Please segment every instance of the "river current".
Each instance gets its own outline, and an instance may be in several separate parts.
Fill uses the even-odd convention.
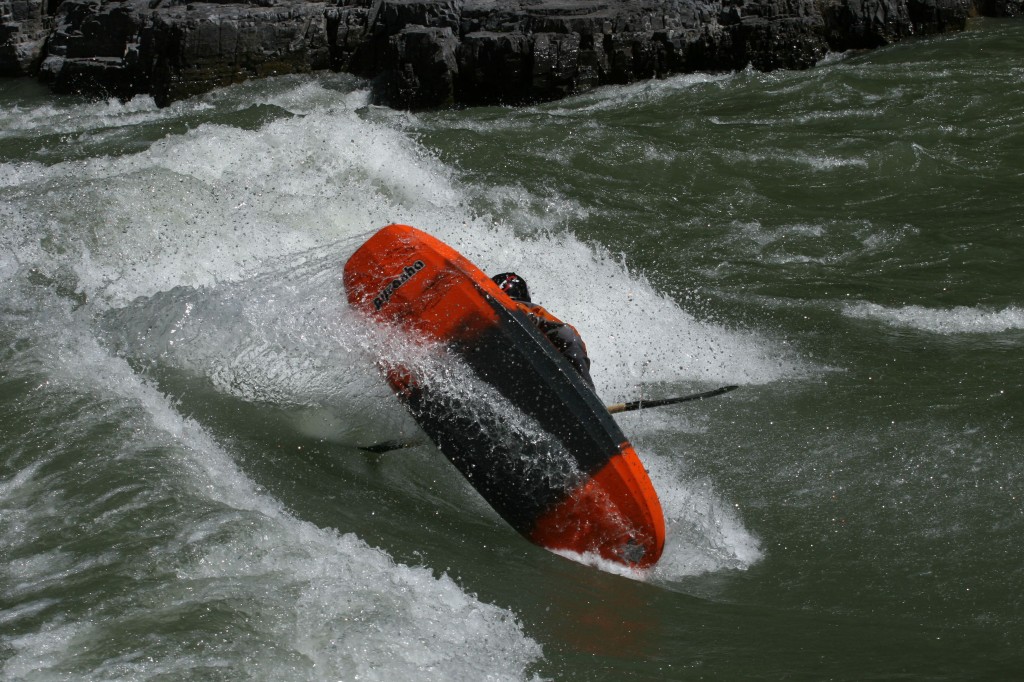
[[[604,89],[545,105],[408,114],[371,106],[366,83],[339,74],[249,82],[159,109],[149,100],[94,102],[54,97],[28,81],[0,81],[0,677],[6,680],[1005,680],[1024,670],[1024,426],[1024,22],[973,19],[966,32],[829,58],[811,71],[692,75]],[[649,470],[665,510],[669,533],[664,558],[649,572],[635,574],[537,549],[513,532],[430,445],[372,456],[357,446],[421,435],[373,369],[376,339],[344,304],[340,266],[373,231],[390,222],[410,223],[448,242],[490,273],[512,270],[527,278],[535,300],[578,327],[590,350],[597,392],[608,403],[669,396],[739,383],[739,390],[707,401],[616,416]]]

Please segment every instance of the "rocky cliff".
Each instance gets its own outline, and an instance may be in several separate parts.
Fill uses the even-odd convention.
[[[460,104],[519,103],[558,98],[604,84],[623,83],[684,72],[735,70],[750,65],[761,70],[810,67],[828,51],[873,48],[906,38],[962,29],[971,14],[1002,16],[1021,14],[1024,0],[329,0],[322,2],[259,0],[252,3],[169,0],[0,0],[0,76],[38,76],[56,91],[127,98],[148,93],[161,105],[227,84],[261,76],[329,69],[347,71],[373,80],[378,100],[391,106],[416,109]]]

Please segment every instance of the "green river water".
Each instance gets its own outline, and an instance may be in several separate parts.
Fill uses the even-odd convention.
[[[291,77],[248,83],[160,109],[144,98],[126,104],[55,98],[28,81],[0,81],[0,677],[9,680],[1014,680],[1024,675],[1024,120],[1024,22],[974,19],[967,32],[830,58],[809,71],[685,76],[612,88],[538,106],[408,114],[370,106],[365,84],[346,76]],[[535,300],[578,327],[589,346],[598,393],[607,403],[680,394],[735,383],[741,389],[709,401],[617,416],[650,472],[666,513],[669,540],[659,565],[642,575],[571,560],[530,545],[507,526],[432,446],[368,456],[357,445],[418,435],[416,427],[373,370],[373,346],[344,300],[339,268],[368,234],[391,221],[414,224],[456,247],[488,272],[514,270],[528,279]]]

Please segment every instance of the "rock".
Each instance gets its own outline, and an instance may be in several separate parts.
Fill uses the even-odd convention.
[[[84,92],[101,96],[132,97],[138,90],[138,75],[132,65],[138,53],[142,17],[137,6],[129,3],[114,3],[98,4],[77,0],[70,0],[61,4],[56,17],[56,26],[49,39],[48,51],[39,68],[39,77],[57,92]]]
[[[455,102],[455,84],[458,74],[458,66],[455,55],[458,41],[449,27],[429,27],[421,25],[404,26],[396,35],[389,37],[390,50],[383,81],[386,89],[381,96],[382,102],[398,108],[417,109],[452,106]]]
[[[56,91],[128,98],[141,93],[151,94],[160,105],[249,78],[331,68],[324,3],[297,2],[286,5],[259,6],[230,3],[201,3],[152,8],[147,0],[96,1],[92,0],[65,0],[58,7],[45,55],[40,61],[38,76]]]
[[[975,0],[974,7],[979,15],[993,17],[1016,17],[1024,15],[1024,0]]]
[[[267,6],[195,3],[152,14],[146,24],[140,49],[140,65],[148,83],[147,90],[161,104],[204,92],[212,88],[243,81],[249,78],[308,72],[330,68],[331,60],[324,13],[326,6],[322,3],[296,3]]]
[[[35,72],[45,48],[46,39],[49,34],[49,18],[45,11],[46,5],[42,0],[0,0],[0,76],[8,77],[29,75]]]
[[[464,35],[457,55],[459,71],[457,86],[458,100],[469,105],[528,102],[531,98],[532,68],[528,58],[530,42],[523,32],[500,32],[477,30]]]
[[[466,104],[512,104],[560,98],[604,84],[625,83],[683,72],[812,67],[827,51],[872,48],[908,37],[962,29],[972,11],[1001,16],[1020,13],[1023,0],[323,0],[258,0],[250,3],[171,0],[0,0],[0,76],[36,75],[58,91],[125,98],[148,93],[161,105],[227,84],[268,75],[334,69],[374,79],[377,99],[394,107],[417,109]]]

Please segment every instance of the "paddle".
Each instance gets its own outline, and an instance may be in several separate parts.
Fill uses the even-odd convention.
[[[653,400],[641,400],[625,403],[614,404],[606,407],[609,413],[613,414],[675,404],[685,402],[702,400],[729,392],[738,388],[738,385],[730,385],[708,391],[684,396]],[[384,442],[358,448],[364,451],[377,454],[395,450],[414,447],[423,443],[419,442],[397,441],[386,441]]]
[[[668,405],[691,401],[701,400],[723,394],[739,388],[737,385],[730,385],[704,392],[678,397],[654,400],[641,400],[625,403],[614,404],[607,407],[608,412],[612,414]]]

